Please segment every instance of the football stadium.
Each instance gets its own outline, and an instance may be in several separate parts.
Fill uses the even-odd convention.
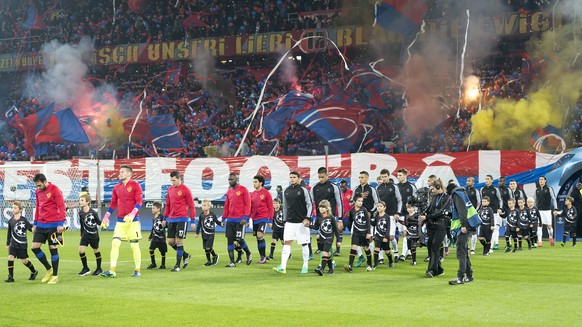
[[[6,233],[6,251],[1,252],[0,326],[272,325],[311,326],[320,324],[421,326],[582,325],[577,317],[577,294],[582,293],[581,256],[577,243],[582,213],[582,2],[575,0],[246,0],[230,1],[208,0],[5,0],[0,3],[0,233]]]

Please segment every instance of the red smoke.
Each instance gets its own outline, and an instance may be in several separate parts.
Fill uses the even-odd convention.
[[[128,6],[131,12],[142,12],[145,6],[145,0],[128,0]]]

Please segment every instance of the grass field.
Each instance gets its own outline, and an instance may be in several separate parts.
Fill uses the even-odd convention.
[[[129,244],[122,244],[117,278],[76,277],[81,265],[78,256],[77,233],[69,233],[65,247],[61,249],[60,284],[48,285],[40,283],[41,273],[35,282],[27,280],[29,272],[19,261],[15,263],[15,283],[0,283],[0,326],[112,326],[253,325],[312,326],[319,325],[362,326],[368,324],[406,326],[567,326],[582,325],[578,311],[582,292],[582,247],[545,247],[508,254],[497,251],[490,257],[472,256],[475,279],[473,283],[457,286],[448,286],[448,281],[456,276],[457,264],[454,248],[444,261],[445,275],[432,279],[424,278],[426,249],[420,249],[418,267],[409,266],[409,261],[397,263],[393,270],[383,265],[371,273],[357,267],[351,275],[340,268],[347,262],[348,246],[344,244],[341,257],[337,257],[338,268],[335,275],[319,276],[312,272],[318,263],[311,260],[309,275],[299,275],[301,264],[299,245],[293,245],[287,275],[277,275],[270,269],[280,262],[281,245],[278,243],[275,263],[244,265],[226,269],[226,243],[222,234],[217,235],[215,247],[222,256],[217,267],[202,267],[206,260],[199,241],[191,237],[186,240],[186,250],[194,254],[190,265],[180,272],[142,270],[142,278],[130,278],[133,268]],[[104,255],[104,268],[108,267],[111,232],[101,234],[101,248]],[[142,241],[143,268],[149,264],[148,242]],[[258,258],[254,237],[247,237],[256,262]],[[170,269],[175,261],[174,251],[170,249],[167,265]],[[7,274],[5,254],[0,257],[5,264],[1,275],[3,280]],[[88,254],[90,267],[94,269],[94,255]],[[33,258],[36,267],[42,266]]]

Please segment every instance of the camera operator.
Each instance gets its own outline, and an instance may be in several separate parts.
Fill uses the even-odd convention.
[[[465,190],[459,187],[454,183],[450,183],[447,187],[446,192],[451,198],[453,219],[459,219],[461,226],[460,232],[457,237],[456,247],[457,257],[459,264],[459,268],[457,274],[457,278],[449,281],[449,285],[458,285],[473,281],[473,273],[469,256],[468,247],[468,241],[471,235],[477,231],[468,224],[468,208],[472,204]]]
[[[429,256],[429,264],[425,275],[430,278],[444,274],[444,270],[441,264],[439,256],[440,249],[445,238],[450,212],[450,198],[445,192],[443,181],[440,178],[433,181],[430,185],[432,196],[430,199],[430,203],[426,213],[419,217],[426,221],[428,241],[427,245]]]

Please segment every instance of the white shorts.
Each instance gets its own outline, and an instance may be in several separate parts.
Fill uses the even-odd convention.
[[[292,223],[286,222],[285,225],[284,233],[283,237],[284,241],[290,241],[295,240],[299,244],[305,244],[310,243],[310,229],[302,224],[304,223]]]
[[[494,214],[494,220],[495,226],[504,226],[504,220],[499,214],[495,213]]]
[[[407,230],[406,226],[402,225],[400,222],[396,222],[395,221],[392,215],[392,222],[395,222],[394,224],[395,226],[399,231],[401,236],[402,236],[404,232],[407,232]]]
[[[540,215],[541,219],[542,225],[552,225],[552,217],[551,210],[539,210]]]

